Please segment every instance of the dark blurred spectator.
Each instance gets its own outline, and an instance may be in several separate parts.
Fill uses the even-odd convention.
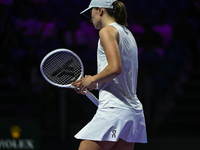
[[[0,6],[0,39],[1,43],[0,41],[0,62],[2,62],[6,61],[8,63],[10,60],[10,50],[19,46],[19,38],[15,30],[15,26],[12,19],[13,19],[13,16],[10,15],[10,7]]]
[[[50,38],[56,35],[57,30],[56,27],[56,19],[53,18],[51,13],[48,9],[46,10],[45,10],[41,16],[40,20],[37,23],[37,29],[40,29],[37,32],[41,33],[41,40],[44,41],[45,41],[46,38]]]
[[[196,42],[196,36],[194,28],[189,22],[187,18],[187,15],[183,12],[181,13],[180,13],[178,17],[174,27],[173,38],[181,40],[182,42],[186,42],[186,43],[189,49],[193,44],[191,44]]]
[[[21,81],[21,85],[24,85],[21,88],[25,90],[25,89],[27,90],[29,89],[36,90],[34,89],[37,84],[38,86],[39,74],[39,70],[38,66],[39,67],[37,59],[36,52],[33,46],[30,46],[26,47],[26,54],[22,60],[21,61],[20,65]]]
[[[15,20],[16,28],[17,32],[18,32],[23,36],[30,36],[34,34],[35,32],[35,28],[36,20],[31,14],[29,5],[22,5],[21,8],[19,16],[16,16]]]
[[[14,3],[15,15],[14,18],[15,25],[15,29],[20,38],[21,44],[22,47],[27,46],[31,44],[35,44],[36,39],[35,35],[36,35],[35,29],[36,25],[36,19],[34,15],[33,10],[29,1],[16,1],[16,3]]]
[[[160,17],[158,19],[157,23],[155,23],[154,27],[153,25],[153,30],[160,34],[163,39],[164,45],[167,46],[172,37],[173,32],[173,28],[167,21],[167,17],[165,13],[161,13]]]
[[[196,61],[198,61],[199,60],[198,55],[197,40],[197,35],[194,27],[188,20],[187,14],[184,13],[186,12],[181,12],[178,17],[177,20],[177,21],[174,26],[173,39],[173,40],[180,41],[182,43],[184,43],[189,52],[191,56],[193,61],[192,64],[195,65],[196,65]]]
[[[78,23],[76,19],[72,19],[72,21],[69,21],[62,31],[61,32],[62,41],[65,47],[74,51],[75,51],[76,47],[78,46],[77,43],[76,36],[76,32],[78,27]]]
[[[140,51],[140,47],[142,46],[142,37],[145,31],[144,23],[145,25],[144,15],[143,13],[139,13],[139,14],[134,13],[132,14],[133,16],[131,19],[131,23],[130,21],[129,28],[130,30],[133,34],[137,42],[137,44],[139,48]]]
[[[145,23],[144,26],[145,31],[143,35],[142,36],[141,42],[141,46],[145,54],[145,52],[153,52],[157,53],[157,56],[158,54],[160,58],[161,57],[164,55],[164,41],[161,35],[153,30],[153,26],[149,23]],[[157,61],[155,60],[151,59],[153,60],[151,61]]]
[[[36,24],[36,31],[39,35],[40,33],[40,40],[42,47],[44,47],[49,51],[54,49],[59,48],[60,44],[60,38],[59,40],[58,35],[57,22],[58,20],[54,17],[49,9],[44,9],[43,13],[40,17]]]
[[[95,43],[99,42],[98,41],[98,36],[96,35],[98,35],[96,31],[95,31],[92,23],[88,23],[90,24],[86,23],[88,22],[82,21],[79,23],[79,26],[76,32],[76,36],[77,44],[80,45],[88,45],[89,47],[88,51],[89,50],[91,50],[96,52],[96,47]]]

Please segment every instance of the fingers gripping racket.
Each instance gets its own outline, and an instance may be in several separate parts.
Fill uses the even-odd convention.
[[[40,70],[42,74],[46,81],[55,86],[61,87],[64,88],[75,88],[75,87],[71,85],[71,83],[83,77],[84,69],[81,59],[73,52],[67,49],[60,48],[62,49],[57,49],[53,51],[52,51],[45,56],[41,62],[40,66]],[[87,90],[86,91],[86,95],[97,107],[98,105],[98,100],[92,93]]]

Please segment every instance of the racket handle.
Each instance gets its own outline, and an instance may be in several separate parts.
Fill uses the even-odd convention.
[[[98,107],[99,102],[97,98],[89,91],[87,89],[87,93],[86,96]]]

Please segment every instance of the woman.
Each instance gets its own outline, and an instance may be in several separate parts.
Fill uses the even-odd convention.
[[[72,84],[76,87],[75,89],[77,93],[85,94],[85,89],[92,90],[98,87],[99,93],[99,103],[97,111],[92,120],[80,131],[74,136],[78,139],[83,139],[79,146],[79,150],[134,150],[134,143],[147,143],[145,122],[142,105],[138,99],[136,94],[137,78],[138,67],[137,48],[135,40],[131,33],[125,26],[127,26],[127,15],[125,6],[122,2],[114,0],[92,0],[88,8],[80,13],[90,18],[91,15],[91,21],[96,29],[100,30],[99,35],[100,38],[98,43],[97,54],[98,73],[93,76],[89,75],[73,83]]]

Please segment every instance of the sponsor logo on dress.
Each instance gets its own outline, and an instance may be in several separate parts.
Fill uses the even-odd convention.
[[[116,133],[116,130],[112,130],[112,138],[116,138],[116,134],[115,136]]]

